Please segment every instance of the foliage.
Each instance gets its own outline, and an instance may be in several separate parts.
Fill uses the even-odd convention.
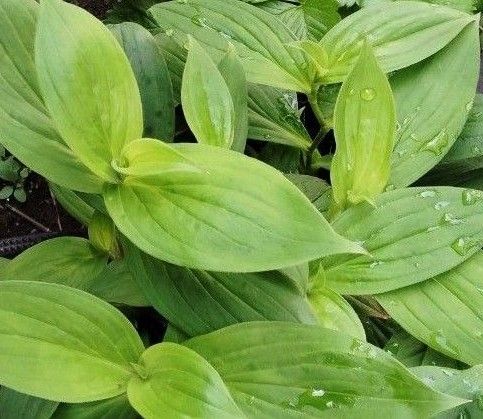
[[[480,417],[482,413],[483,317],[483,185],[482,96],[475,93],[479,70],[478,18],[466,2],[382,1],[368,2],[329,1],[229,0],[124,1],[117,4],[104,24],[79,7],[60,0],[0,0],[0,141],[9,154],[1,153],[0,176],[18,187],[22,175],[33,169],[47,179],[60,204],[87,227],[88,238],[61,237],[38,244],[11,260],[0,259],[0,416],[8,418],[235,418],[356,417]],[[160,329],[168,322],[164,338]]]

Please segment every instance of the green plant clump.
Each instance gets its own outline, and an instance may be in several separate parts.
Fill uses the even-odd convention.
[[[0,158],[1,177],[17,185],[22,172],[13,158],[46,178],[62,206],[88,227],[88,238],[60,237],[38,244],[11,260],[0,259],[0,418],[375,418],[483,418],[483,95],[475,95],[480,65],[479,16],[472,1],[337,1],[184,0],[118,4],[106,25],[77,6],[58,0],[0,0],[0,142],[12,157]]]

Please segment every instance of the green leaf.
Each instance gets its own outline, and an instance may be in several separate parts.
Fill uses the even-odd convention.
[[[328,183],[321,179],[312,176],[297,174],[286,174],[285,176],[301,190],[318,210],[323,213],[328,211],[331,199],[332,189]]]
[[[173,265],[157,260],[141,252],[133,246],[128,246],[127,251],[128,265],[137,283],[153,306],[173,325],[188,337],[208,333],[235,323],[258,320],[267,320],[288,321],[315,324],[316,320],[309,305],[288,276],[278,271],[242,274],[199,271]]]
[[[128,390],[128,398],[133,407],[146,419],[153,419],[163,417],[167,417],[175,419],[180,418],[194,417],[207,418],[211,417],[238,418],[242,416],[218,373],[207,361],[190,349],[173,343],[162,343],[151,347],[142,354],[140,361],[145,372],[145,377],[137,376],[132,378],[129,383]]]
[[[394,150],[390,183],[397,187],[404,187],[414,182],[439,162],[449,150],[461,132],[472,105],[479,73],[480,62],[478,31],[478,22],[474,22],[466,27],[447,47],[428,59],[396,74],[391,80],[398,116],[398,127],[395,150]],[[441,106],[443,100],[445,105]]]
[[[218,65],[218,69],[223,77],[230,92],[231,98],[233,102],[234,112],[234,134],[233,143],[231,148],[236,151],[243,153],[245,149],[248,133],[248,90],[246,77],[244,69],[234,49],[232,47]]]
[[[483,241],[483,197],[482,192],[449,187],[435,187],[431,188],[408,188],[384,193],[375,200],[375,207],[365,204],[350,208],[334,221],[333,226],[336,231],[352,240],[363,242],[370,255],[343,258],[339,257],[329,258],[322,263],[326,269],[326,286],[344,294],[365,294],[386,292],[420,282],[451,269],[464,261],[477,252]]]
[[[471,402],[459,406],[455,408],[439,414],[436,419],[480,418],[483,410],[483,365],[479,365],[472,368],[462,371],[447,368],[443,368],[432,366],[428,366],[412,368],[411,371],[429,385],[436,390],[454,396],[471,400]]]
[[[461,400],[435,392],[418,380],[404,367],[388,354],[374,346],[335,331],[318,327],[278,322],[255,322],[235,325],[210,334],[189,340],[184,344],[197,352],[213,365],[229,389],[235,401],[248,417],[267,417],[286,418],[301,417],[344,418],[352,417],[371,418],[377,414],[383,417],[428,417],[440,411],[461,404]]]
[[[125,260],[115,260],[109,263],[104,269],[91,283],[88,291],[94,295],[102,299],[111,303],[122,304],[137,307],[142,307],[151,306],[129,269]]]
[[[8,185],[6,186],[5,186],[1,189],[0,190],[0,199],[6,200],[6,199],[10,198],[13,192],[14,192],[14,188],[12,186]]]
[[[6,387],[2,387],[0,390],[0,417],[3,419],[50,419],[52,415],[57,408],[59,402],[55,402],[34,397],[17,392]]]
[[[41,4],[39,22],[36,36],[35,57],[39,83],[46,105],[63,139],[83,163],[104,180],[114,182],[119,180],[111,166],[112,158],[117,158],[125,144],[142,136],[142,108],[139,92],[134,75],[128,60],[115,38],[105,26],[84,10],[59,0],[43,0]]]
[[[248,102],[249,110],[249,138],[272,142],[286,145],[303,149],[308,149],[312,142],[310,137],[304,126],[300,120],[297,97],[295,93],[267,86],[253,84],[249,84],[248,92],[249,94]]]
[[[87,403],[65,404],[61,404],[53,416],[52,419],[127,419],[138,419],[139,417],[135,410],[130,405],[126,394],[112,398],[94,402]]]
[[[117,233],[116,228],[111,218],[100,212],[96,211],[90,220],[88,227],[88,235],[90,243],[101,253],[103,253],[114,259],[120,259],[120,250],[117,238]]]
[[[307,57],[313,64],[317,70],[317,80],[323,80],[323,77],[327,74],[328,70],[328,56],[326,51],[320,44],[313,41],[307,40],[304,40],[291,44],[295,47],[299,48],[304,51]]]
[[[480,251],[470,259],[450,271],[421,283],[377,296],[378,300],[395,320],[410,333],[429,346],[451,357],[462,361],[470,365],[483,364],[483,315],[481,311],[483,304],[483,252]]]
[[[82,289],[88,289],[90,282],[97,277],[104,268],[107,260],[107,256],[100,254],[86,239],[74,237],[61,237],[48,240],[34,246],[23,252],[9,263],[7,267],[0,272],[0,280],[40,281],[61,284]]]
[[[349,204],[357,204],[364,201],[371,202],[383,191],[388,181],[390,174],[391,155],[394,143],[396,111],[390,85],[385,75],[380,68],[369,45],[365,44],[361,51],[361,55],[354,68],[343,84],[336,103],[335,112],[335,136],[337,147],[332,161],[330,174],[333,188],[333,197],[338,207],[342,209]]]
[[[473,13],[475,11],[475,7],[476,1],[474,0],[417,0],[436,5],[440,5],[453,8],[462,11],[469,13]],[[397,0],[360,0],[359,3],[364,7],[370,6],[374,4],[383,3],[381,2],[399,1]]]
[[[153,156],[156,142],[152,142],[153,153],[137,154],[135,146],[125,157],[127,164],[123,185],[109,185],[104,194],[106,206],[118,229],[137,246],[148,254],[168,262],[192,268],[219,271],[247,272],[277,269],[302,263],[322,255],[362,251],[357,245],[334,233],[325,219],[310,203],[304,195],[279,172],[255,160],[229,150],[198,144],[177,144],[170,148],[188,162],[196,162],[197,171],[182,163],[163,162],[166,167],[160,166],[158,158],[151,161],[143,160]],[[132,143],[142,148],[145,142]],[[163,153],[166,145],[158,145]]]
[[[397,359],[407,367],[412,367],[424,365],[435,365],[453,368],[466,368],[466,364],[451,358],[429,347],[402,329],[400,329],[388,340],[384,347],[384,349],[392,354]]]
[[[84,225],[87,225],[94,214],[95,209],[83,200],[76,192],[50,182],[49,187],[56,200],[69,214]]]
[[[462,132],[452,147],[439,164],[435,167],[420,180],[420,183],[428,185],[435,184],[457,185],[461,182],[478,173],[479,170],[483,169],[483,137],[481,134],[483,131],[483,94],[476,94],[474,103]]]
[[[321,43],[329,54],[329,66],[330,70],[326,78],[326,83],[334,83],[343,81],[353,67],[365,40],[372,46],[381,68],[386,72],[397,70],[415,64],[439,51],[460,33],[462,29],[476,18],[469,15],[449,8],[411,1],[385,3],[372,7],[363,9],[344,19],[327,33],[322,39]]]
[[[144,125],[143,137],[154,138],[172,143],[174,135],[175,123],[173,90],[169,73],[166,63],[156,41],[151,33],[138,24],[127,22],[109,27],[121,45],[130,62],[139,87],[143,109]]]
[[[364,341],[366,340],[364,329],[360,320],[355,311],[343,297],[330,289],[323,286],[312,286],[308,292],[308,300],[316,315],[319,325],[326,328],[336,330],[346,334],[360,339]]]
[[[56,284],[24,281],[1,281],[0,289],[0,383],[18,391],[31,395],[52,400],[76,403],[104,399],[124,393],[129,379],[134,372],[131,365],[137,361],[143,350],[143,345],[134,328],[124,316],[110,305],[82,291]]]
[[[234,139],[235,117],[234,104],[228,87],[222,75],[213,61],[195,39],[190,38],[189,45],[189,51],[184,71],[181,92],[181,100],[184,114],[187,122],[199,143],[227,148],[231,148]]]
[[[302,52],[292,48],[288,44],[296,40],[295,35],[276,17],[252,5],[236,0],[191,0],[187,2],[168,1],[155,5],[149,10],[160,27],[180,44],[185,44],[187,39],[186,35],[191,35],[218,58],[226,52],[228,42],[234,45],[247,74],[248,81],[296,91],[310,92],[313,69],[307,65]]]
[[[43,103],[38,86],[34,57],[34,45],[39,5],[33,0],[27,0],[19,2],[15,0],[3,0],[0,6],[0,54],[3,58],[0,67],[0,135],[2,145],[31,169],[63,186],[87,192],[101,192],[100,179],[93,175],[64,144],[58,134]]]
[[[315,41],[319,41],[326,32],[341,20],[338,12],[338,3],[334,0],[302,0],[299,5],[276,0],[259,2],[259,7],[274,14],[287,25],[299,39],[309,39]]]

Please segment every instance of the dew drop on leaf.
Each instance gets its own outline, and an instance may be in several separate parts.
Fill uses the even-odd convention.
[[[324,396],[325,392],[325,390],[321,389],[313,389],[312,392],[312,396],[315,397],[320,397]]]
[[[478,201],[483,199],[483,192],[478,190],[470,189],[468,189],[462,192],[462,199],[463,205],[469,206],[470,205],[476,204]]]
[[[456,240],[455,240],[451,246],[454,251],[460,255],[463,256],[467,255],[470,251],[481,244],[480,241],[467,237],[462,237]]]
[[[436,192],[432,190],[428,190],[421,192],[419,195],[420,197],[425,198],[435,197],[436,196]]]
[[[374,89],[370,88],[366,88],[361,90],[360,95],[361,98],[366,101],[371,101],[376,97],[376,93]]]
[[[447,147],[448,145],[448,136],[445,130],[442,130],[440,133],[424,145],[422,149],[424,151],[428,151],[438,156],[442,155],[442,154]]]
[[[440,210],[450,205],[450,202],[446,201],[440,201],[435,204],[434,207],[436,210]]]
[[[453,214],[449,213],[445,213],[441,220],[442,225],[443,224],[446,224],[455,225],[464,223],[464,220],[456,217]]]

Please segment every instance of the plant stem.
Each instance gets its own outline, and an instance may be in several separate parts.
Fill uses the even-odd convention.
[[[50,232],[50,229],[37,221],[21,211],[14,207],[9,204],[5,203],[4,206],[10,210],[20,216],[34,225],[45,232]],[[0,207],[2,207],[1,203]]]

